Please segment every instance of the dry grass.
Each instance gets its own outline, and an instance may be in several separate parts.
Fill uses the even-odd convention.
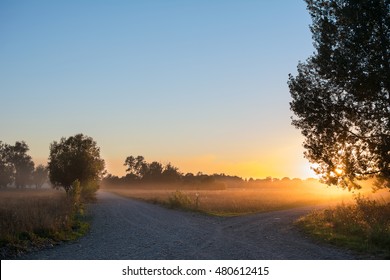
[[[159,203],[174,208],[183,208],[189,210],[194,210],[217,215],[229,216],[277,210],[309,205],[313,205],[322,204],[331,205],[342,201],[346,203],[353,201],[353,195],[347,191],[343,191],[336,188],[328,188],[321,184],[317,183],[303,181],[299,183],[291,182],[281,182],[277,184],[273,183],[269,185],[260,185],[243,183],[241,186],[229,187],[228,183],[225,190],[208,190],[203,185],[202,188],[191,187],[184,185],[139,185],[114,187],[105,185],[104,189],[118,194],[123,196],[145,200],[151,202]]]
[[[82,225],[76,221],[73,204],[66,196],[65,192],[56,190],[42,190],[28,189],[22,190],[8,189],[0,190],[0,248],[8,247],[15,251],[27,249],[27,247],[54,241],[67,240],[75,238],[75,230]]]
[[[319,211],[316,211],[300,219],[298,223],[305,231],[317,238],[337,245],[342,246],[375,256],[378,258],[390,259],[390,203],[388,199],[376,200],[366,198],[358,195],[354,204],[345,205],[341,204],[335,207]]]

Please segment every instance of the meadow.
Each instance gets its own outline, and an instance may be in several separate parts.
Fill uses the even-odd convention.
[[[75,212],[74,204],[72,200],[68,198],[63,190],[45,189],[18,189],[9,188],[0,190],[0,256],[7,258],[17,255],[32,248],[51,246],[58,242],[72,240],[83,234],[88,229],[88,224],[80,219],[80,214]]]
[[[106,185],[102,187],[104,189],[126,197],[134,198],[164,205],[170,208],[179,208],[189,210],[193,210],[215,215],[224,216],[231,216],[270,211],[312,205],[334,205],[338,203],[351,203],[355,194],[335,187],[327,187],[314,180],[288,180],[282,181],[280,180],[276,182],[248,182],[234,183],[224,182],[217,187],[204,185],[168,184],[139,184],[114,186]],[[364,190],[365,195],[373,196],[370,191]]]

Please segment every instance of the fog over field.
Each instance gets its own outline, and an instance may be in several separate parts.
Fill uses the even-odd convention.
[[[372,193],[372,183],[366,182],[361,190],[352,192],[335,187],[336,186],[329,187],[319,182],[315,179],[308,179],[306,180],[285,178],[281,179],[270,179],[247,181],[227,179],[228,180],[217,180],[211,184],[193,184],[173,183],[169,184],[159,183],[130,184],[126,185],[111,185],[107,183],[103,183],[103,189],[112,192],[125,196],[162,204],[171,207],[185,208],[220,215],[237,215],[291,208],[310,205],[315,205],[332,206],[343,203],[350,204],[359,194],[380,201],[389,201],[390,197],[389,192],[385,190]]]

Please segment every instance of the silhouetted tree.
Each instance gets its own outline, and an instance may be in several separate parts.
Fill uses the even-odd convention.
[[[315,172],[322,176],[322,182],[350,188],[360,188],[356,181],[374,176],[378,179],[378,186],[390,188],[390,0],[306,0],[312,20],[311,28],[316,52],[303,63],[299,63],[297,76],[289,76],[289,87],[292,98],[291,109],[295,114],[292,124],[300,129],[305,138],[305,157],[312,163],[316,164]]]
[[[14,179],[14,169],[13,165],[9,162],[10,145],[7,144],[0,141],[0,187],[7,187],[8,185],[13,183]]]
[[[146,168],[144,168],[142,176],[143,179],[152,181],[156,181],[160,179],[163,171],[163,167],[161,163],[155,161],[153,162],[145,165]]]
[[[135,175],[137,178],[142,179],[144,175],[148,172],[148,165],[144,159],[144,157],[142,156],[137,156],[136,158],[132,156],[130,156],[126,158],[124,165],[127,166],[126,172],[128,172],[128,174]],[[131,176],[132,178],[135,176]]]
[[[82,134],[78,134],[67,138],[63,138],[58,142],[54,141],[50,146],[50,152],[48,165],[50,182],[55,186],[63,187],[68,194],[71,189],[73,184],[77,179],[80,183],[81,189],[81,193],[91,192],[93,193],[97,190],[99,180],[103,177],[105,166],[104,160],[100,156],[100,149],[92,138]]]
[[[148,181],[165,182],[179,182],[182,178],[182,174],[180,173],[178,168],[169,163],[164,166],[160,162],[154,161],[150,163],[146,162],[143,156],[138,156],[136,157],[132,156],[128,156],[125,161],[124,165],[127,166],[126,172],[127,170],[128,174],[121,179],[129,183],[137,181],[142,182]]]
[[[164,181],[169,182],[175,182],[180,180],[182,176],[182,174],[180,173],[178,168],[174,166],[170,163],[166,164],[162,173],[162,177]]]
[[[134,174],[136,173],[136,169],[135,167],[136,163],[136,159],[132,156],[128,156],[125,161],[124,166],[127,166],[126,172],[132,173]]]
[[[32,173],[34,170],[34,163],[31,157],[27,153],[29,149],[28,145],[23,141],[19,142],[16,142],[14,146],[9,146],[8,157],[8,161],[13,165],[14,175],[14,182],[17,187],[24,187],[31,184],[32,177]]]
[[[40,188],[44,185],[43,184],[47,182],[48,178],[48,171],[47,167],[46,167],[41,164],[35,168],[35,169],[33,173],[32,180],[33,184],[37,187],[35,188]]]

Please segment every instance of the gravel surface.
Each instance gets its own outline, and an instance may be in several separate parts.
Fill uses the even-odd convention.
[[[209,259],[296,259],[300,260],[315,259],[353,259],[357,257],[348,252],[322,244],[317,244],[299,232],[292,224],[294,220],[313,209],[309,207],[234,217],[214,217],[195,213],[171,210],[155,205],[118,196],[109,192],[98,191],[98,203],[89,206],[93,217],[90,233],[75,242],[65,243],[52,248],[24,255],[23,259],[73,259],[87,259],[91,260],[104,259]]]

